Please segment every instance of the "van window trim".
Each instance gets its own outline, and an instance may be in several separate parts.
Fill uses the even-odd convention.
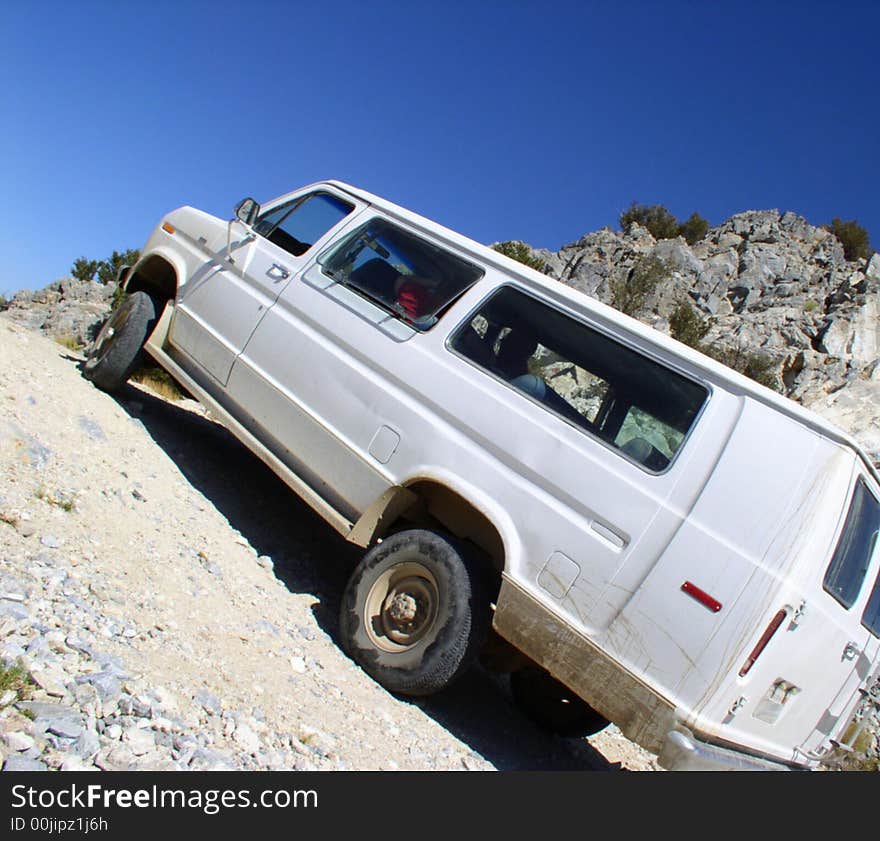
[[[712,384],[696,376],[691,372],[662,359],[627,340],[597,325],[590,319],[538,294],[508,279],[487,291],[480,300],[468,313],[463,320],[451,329],[444,342],[445,350],[505,387],[599,444],[652,477],[662,477],[672,470],[690,440],[714,394]],[[513,289],[593,330],[608,339],[624,346],[630,350],[704,388],[706,392],[706,398],[677,450],[665,468],[660,471],[652,470],[617,447],[581,426],[525,392],[513,386],[509,382],[452,347],[452,341],[476,316],[489,299],[505,288]]]

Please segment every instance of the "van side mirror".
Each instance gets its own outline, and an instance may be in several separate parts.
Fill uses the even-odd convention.
[[[240,221],[249,226],[252,226],[260,211],[260,206],[255,199],[248,197],[240,201],[234,208],[235,215]]]

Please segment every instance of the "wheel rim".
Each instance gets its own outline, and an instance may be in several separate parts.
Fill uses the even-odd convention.
[[[132,298],[127,298],[111,315],[98,334],[95,341],[90,357],[95,363],[107,355],[130,318],[133,308],[133,302]]]
[[[405,562],[396,565],[383,572],[370,589],[365,600],[366,631],[373,645],[383,651],[394,653],[409,650],[427,637],[435,623],[438,610],[439,592],[436,580],[427,568],[417,562]]]

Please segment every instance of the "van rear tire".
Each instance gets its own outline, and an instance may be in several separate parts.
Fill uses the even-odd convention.
[[[412,529],[395,533],[367,552],[354,571],[344,592],[340,616],[340,631],[343,648],[369,675],[391,692],[409,696],[426,696],[440,691],[455,681],[474,661],[487,634],[489,622],[489,606],[478,565],[472,561],[466,549],[448,536],[422,529]]]
[[[511,690],[516,705],[526,717],[543,730],[562,736],[573,737],[583,737],[595,734],[606,727],[610,722],[582,699],[542,668],[535,666],[528,666],[510,674]]]

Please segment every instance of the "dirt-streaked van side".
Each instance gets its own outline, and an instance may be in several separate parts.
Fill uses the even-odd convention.
[[[877,682],[880,623],[880,482],[875,468],[853,440],[804,409],[635,320],[443,227],[364,191],[329,180],[262,204],[244,199],[228,221],[185,206],[165,216],[124,278],[128,296],[103,327],[85,365],[86,376],[109,391],[125,382],[143,348],[341,533],[367,550],[345,591],[339,630],[345,649],[366,671],[393,692],[418,696],[441,691],[481,655],[486,664],[509,671],[514,696],[543,724],[580,733],[612,721],[670,768],[807,768],[840,755],[856,707]]]

